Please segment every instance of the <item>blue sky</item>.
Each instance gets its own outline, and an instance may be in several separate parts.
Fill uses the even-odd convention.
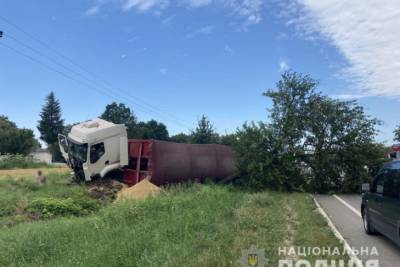
[[[311,0],[286,1],[268,0],[138,0],[49,1],[8,0],[0,2],[0,29],[5,33],[0,42],[0,114],[6,115],[20,126],[35,129],[44,98],[52,89],[60,101],[66,123],[81,121],[99,116],[107,104],[113,101],[124,102],[132,108],[140,120],[156,119],[165,123],[171,133],[186,132],[195,127],[196,120],[203,114],[207,115],[220,133],[232,132],[246,121],[267,119],[267,109],[272,104],[261,93],[268,88],[273,88],[283,70],[290,69],[309,74],[321,82],[319,89],[325,94],[346,99],[357,99],[369,114],[380,119],[384,122],[377,140],[391,142],[393,128],[400,123],[398,116],[400,76],[400,38],[398,34],[400,27],[400,5],[395,1],[386,1],[378,6],[372,1],[346,1],[330,0],[323,1]]]

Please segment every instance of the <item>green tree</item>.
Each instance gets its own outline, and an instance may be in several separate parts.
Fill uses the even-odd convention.
[[[190,136],[184,133],[181,133],[174,135],[170,137],[170,141],[178,143],[190,143]]]
[[[78,124],[79,123],[71,123],[66,125],[65,124],[63,131],[63,135],[67,136],[71,131],[72,127]]]
[[[40,133],[40,139],[45,142],[48,146],[51,153],[53,157],[53,161],[59,161],[63,160],[58,145],[58,134],[63,133],[64,125],[64,121],[61,117],[61,112],[62,113],[59,101],[55,97],[54,93],[52,91],[46,98],[45,104],[43,105],[42,110],[40,114],[40,119],[37,127]]]
[[[0,154],[22,154],[26,155],[39,145],[38,141],[34,137],[33,131],[29,129],[24,129],[26,128],[19,129],[15,123],[10,121],[7,117],[0,115]]]
[[[277,82],[276,89],[269,89],[262,95],[271,98],[273,105],[269,115],[271,121],[268,127],[273,133],[271,137],[274,141],[274,150],[277,158],[275,160],[278,164],[280,176],[280,189],[291,190],[302,188],[305,186],[306,172],[302,162],[304,151],[302,142],[304,139],[306,114],[305,110],[309,102],[310,97],[315,94],[315,90],[318,83],[307,75],[302,75],[292,71],[288,71],[282,74],[281,80]]]
[[[285,162],[286,160],[281,149],[277,146],[277,142],[274,129],[273,129],[263,122],[253,123],[245,123],[242,128],[237,131],[237,142],[234,143],[234,148],[236,152],[236,162],[239,180],[237,181],[239,182],[256,189],[268,188],[276,190],[292,190],[296,187],[290,183],[290,177],[287,176],[287,171],[285,167]]]
[[[344,191],[357,191],[362,182],[368,180],[384,161],[384,155],[381,144],[375,143],[376,129],[379,121],[365,114],[363,108],[353,101],[342,101],[329,98],[316,91],[318,83],[307,75],[302,75],[295,72],[285,72],[274,90],[268,90],[264,95],[271,98],[273,105],[270,111],[270,124],[246,125],[238,133],[238,144],[235,146],[238,152],[239,172],[250,184],[288,190],[308,190],[313,192]],[[259,156],[247,155],[253,153]]]
[[[107,105],[104,112],[101,114],[100,118],[116,124],[125,124],[127,128],[128,136],[129,138],[133,138],[135,134],[135,129],[137,121],[136,117],[131,109],[124,104],[122,103],[116,104],[118,103],[114,102],[112,103]]]
[[[134,137],[134,138],[145,139],[168,140],[169,138],[169,134],[166,126],[162,123],[158,122],[155,120],[151,120],[147,122],[139,122],[136,126],[134,132],[135,132]]]
[[[229,134],[221,135],[220,138],[220,143],[224,145],[230,146],[234,146],[237,141],[238,141],[237,138],[237,134],[233,133],[234,134]]]
[[[37,127],[40,133],[40,139],[48,144],[53,144],[57,142],[59,133],[62,133],[64,127],[63,125],[64,121],[61,117],[61,108],[59,102],[55,97],[54,93],[52,92],[46,97],[46,101],[42,108],[40,115],[40,119]]]
[[[379,121],[368,116],[364,112],[363,108],[353,101],[343,101],[331,99],[327,97],[316,94],[311,97],[305,113],[307,115],[305,120],[306,130],[304,136],[304,146],[307,150],[303,159],[312,170],[311,185],[314,190],[320,192],[326,192],[330,190],[341,191],[355,191],[370,175],[368,168],[371,159],[375,159],[375,147],[374,138],[377,132],[375,128]]]
[[[198,122],[198,125],[195,130],[191,132],[191,142],[197,144],[205,144],[218,143],[219,139],[219,137],[215,130],[213,125],[205,115],[204,114]]]

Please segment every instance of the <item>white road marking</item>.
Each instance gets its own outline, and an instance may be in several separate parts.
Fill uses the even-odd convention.
[[[340,233],[335,226],[329,217],[322,208],[316,199],[316,197],[313,197],[315,203],[317,207],[317,209],[327,222],[329,227],[330,227],[334,234],[343,244],[344,248],[351,259],[356,265],[356,267],[362,267],[364,266],[362,262],[357,256],[352,249],[348,243]]]
[[[336,195],[333,195],[333,196],[348,208],[358,216],[361,218],[362,216],[360,212],[345,201],[341,198]]]

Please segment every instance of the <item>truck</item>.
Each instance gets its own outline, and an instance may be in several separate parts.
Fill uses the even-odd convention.
[[[60,150],[68,165],[73,171],[75,180],[88,182],[98,178],[103,178],[113,174],[131,187],[145,178],[157,185],[180,182],[191,180],[203,180],[207,178],[217,181],[224,180],[234,176],[235,172],[234,151],[228,146],[216,144],[185,144],[149,139],[128,139],[126,126],[122,124],[116,124],[99,118],[83,122],[73,126],[67,136],[59,134],[59,142]]]

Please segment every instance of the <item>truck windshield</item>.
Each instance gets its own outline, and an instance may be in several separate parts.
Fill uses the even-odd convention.
[[[78,159],[83,162],[86,162],[87,158],[87,156],[88,144],[79,144],[75,143],[70,140],[69,141],[68,143],[69,147],[69,153],[74,157]]]

